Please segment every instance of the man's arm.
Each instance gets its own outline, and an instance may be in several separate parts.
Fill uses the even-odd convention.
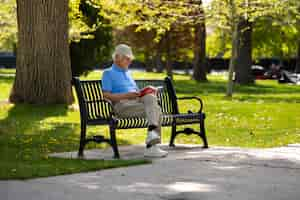
[[[138,97],[139,97],[140,93],[138,92],[132,92],[120,94],[114,94],[110,92],[103,92],[104,98],[105,98],[113,102],[118,102],[122,100],[126,100],[127,98],[127,100],[134,99]]]

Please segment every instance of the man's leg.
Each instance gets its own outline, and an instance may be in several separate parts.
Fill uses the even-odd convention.
[[[148,128],[148,135],[147,139],[152,137],[157,135],[159,140],[158,143],[161,143],[161,109],[159,105],[158,104],[157,98],[155,95],[149,94],[142,97],[141,100],[143,103],[145,107],[145,113],[150,125]],[[156,157],[158,158],[167,156],[168,152],[161,149],[158,145],[154,144],[147,144],[147,147],[144,154],[145,157]],[[147,142],[147,140],[146,139],[146,144]]]
[[[144,98],[139,99],[139,101],[128,101],[117,103],[114,107],[115,113],[116,111],[117,116],[124,117],[146,117],[150,125],[148,128],[148,134],[146,139],[146,143],[147,147],[144,154],[147,157],[163,157],[167,156],[168,152],[161,150],[156,144],[161,143],[160,131],[161,127],[160,124],[161,112],[160,108],[157,103],[157,98],[152,95],[145,95]],[[152,125],[156,130],[149,130]]]
[[[161,135],[160,131],[161,127],[161,109],[157,102],[157,97],[153,95],[149,94],[144,96],[138,100],[133,100],[125,101],[118,103],[114,106],[114,111],[116,112],[117,116],[124,117],[143,117],[147,119],[149,123],[149,129],[150,131],[155,129],[155,130],[159,135],[160,136]]]
[[[146,118],[148,119],[149,123],[149,125],[155,126],[158,129],[160,129],[161,123],[161,109],[159,105],[158,104],[157,98],[155,95],[149,94],[147,95],[146,95],[141,98],[140,97],[141,103],[142,101],[144,105]]]
[[[139,100],[142,102],[143,102],[145,109],[145,115],[149,122],[148,133],[148,138],[151,139],[151,134],[153,134],[153,130],[155,135],[156,133],[159,137],[158,143],[161,143],[161,109],[159,105],[158,106],[157,98],[155,95],[149,94],[144,96]]]
[[[130,117],[146,117],[144,105],[143,103],[137,100],[130,100],[126,101],[120,102],[114,105],[114,110],[117,116],[125,118]]]
[[[129,117],[140,117],[145,118],[148,120],[149,124],[148,130],[148,134],[145,142],[148,148],[152,146],[161,142],[160,137],[160,110],[156,113],[151,109],[152,105],[151,104],[151,97],[149,98],[150,97],[146,98],[146,105],[142,99],[136,100],[125,101],[118,103],[114,106],[114,110],[117,116],[126,118]],[[155,132],[152,131],[155,129]]]

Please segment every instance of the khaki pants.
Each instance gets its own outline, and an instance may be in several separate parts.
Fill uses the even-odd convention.
[[[122,118],[131,117],[142,117],[147,119],[149,123],[149,125],[153,125],[158,126],[157,131],[161,136],[161,109],[157,102],[157,98],[155,95],[149,94],[135,100],[124,100],[119,102],[114,105],[114,110],[117,116]]]

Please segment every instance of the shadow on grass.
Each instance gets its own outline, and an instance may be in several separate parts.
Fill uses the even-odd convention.
[[[68,133],[72,133],[74,126],[73,124],[59,123],[44,123],[43,120],[49,117],[58,116],[65,116],[67,112],[67,107],[63,105],[47,106],[23,104],[15,105],[8,110],[8,114],[6,118],[0,120],[0,136],[2,145],[0,146],[10,148],[9,152],[11,151],[19,152],[23,153],[27,151],[38,155],[42,153],[47,153],[49,150],[48,146],[51,146],[51,150],[57,148],[52,144],[48,144],[54,141],[58,140],[60,144],[64,144],[67,140],[64,138]],[[10,153],[8,153],[8,156],[11,156]]]
[[[46,105],[40,105],[20,104],[16,104],[8,110],[8,114],[6,118],[2,119],[0,122],[2,128],[9,130],[16,130],[12,132],[18,133],[17,132],[17,130],[22,132],[20,133],[24,133],[28,130],[33,130],[31,129],[44,125],[40,122],[45,119],[49,117],[58,116],[65,116],[67,113],[67,106],[63,105],[58,105],[52,106]]]
[[[47,121],[48,122],[42,121],[49,117],[61,117],[67,115],[68,108],[64,105],[43,106],[39,105],[19,104],[21,105],[15,105],[9,109],[7,117],[0,121],[0,137],[1,139],[0,144],[7,146],[10,148],[16,148],[22,151],[29,148],[30,148],[32,152],[32,148],[41,154],[46,154],[52,152],[72,151],[77,150],[79,146],[80,130],[80,122],[65,122],[64,119],[55,119],[55,122]],[[118,143],[121,145],[129,145],[130,141],[118,138]],[[105,135],[110,135],[104,132],[103,128],[98,134]],[[87,148],[95,148],[96,146],[92,144],[87,146]],[[99,129],[105,126],[94,126],[94,129]],[[89,131],[92,127],[88,127],[87,131],[88,135],[91,135]]]

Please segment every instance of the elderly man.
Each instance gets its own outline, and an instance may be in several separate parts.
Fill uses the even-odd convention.
[[[167,152],[159,148],[158,144],[161,142],[160,136],[161,124],[160,120],[161,116],[161,110],[157,102],[157,98],[155,93],[147,94],[143,96],[140,95],[140,91],[135,82],[132,78],[129,71],[128,72],[128,67],[131,63],[134,58],[132,51],[130,47],[124,44],[119,44],[121,45],[116,46],[115,50],[112,56],[113,60],[112,66],[103,72],[102,82],[102,86],[104,97],[108,99],[113,102],[115,114],[119,117],[144,117],[149,121],[148,134],[146,140],[146,148],[143,156],[150,157],[163,157],[167,155]]]

